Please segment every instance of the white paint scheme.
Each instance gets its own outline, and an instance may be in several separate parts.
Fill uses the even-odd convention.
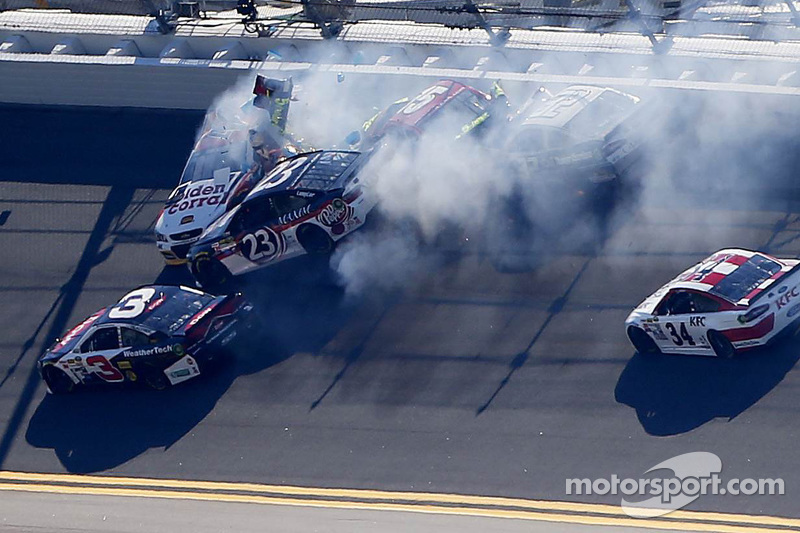
[[[200,370],[195,359],[188,355],[186,355],[164,370],[164,373],[172,385],[175,385],[193,378],[200,375]]]
[[[636,326],[646,331],[663,353],[716,356],[707,339],[709,330],[722,331],[742,330],[762,325],[764,331],[750,337],[732,342],[737,350],[763,346],[800,319],[800,270],[794,269],[800,261],[792,259],[779,259],[762,253],[739,249],[727,249],[717,252],[705,260],[691,267],[648,297],[630,313],[625,322],[625,327]],[[674,290],[689,290],[708,294],[711,285],[681,279],[704,268],[712,256],[727,253],[751,257],[756,254],[763,256],[780,264],[783,275],[776,280],[767,280],[758,287],[764,290],[751,302],[744,298],[731,304],[731,310],[711,312],[697,312],[677,314],[663,314],[658,308],[665,296]],[[742,321],[746,312],[768,304],[768,309],[761,315],[747,324]],[[725,264],[713,271],[726,275],[735,270]],[[773,327],[766,328],[771,316],[775,319]],[[693,339],[693,346],[686,337]],[[679,340],[672,334],[673,328]]]

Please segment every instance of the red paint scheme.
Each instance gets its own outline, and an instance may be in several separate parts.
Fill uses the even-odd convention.
[[[769,315],[753,326],[744,328],[738,328],[722,331],[721,333],[727,337],[731,342],[735,342],[758,339],[768,334],[773,330],[775,322],[775,317],[774,313],[770,313]]]

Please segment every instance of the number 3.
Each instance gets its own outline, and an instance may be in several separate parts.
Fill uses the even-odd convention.
[[[108,316],[112,319],[124,319],[133,318],[141,314],[145,309],[146,305],[155,293],[154,288],[143,288],[132,291],[127,295],[115,306],[111,310]]]
[[[109,382],[123,381],[124,377],[105,357],[98,355],[91,356],[86,359],[86,365],[96,374],[102,379]]]

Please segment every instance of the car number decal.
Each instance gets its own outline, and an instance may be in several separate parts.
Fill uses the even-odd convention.
[[[134,290],[128,294],[117,304],[109,311],[109,318],[114,319],[125,319],[134,318],[140,315],[146,308],[146,306],[155,293],[154,289],[150,287]]]
[[[252,233],[248,233],[242,237],[242,252],[250,261],[257,262],[262,262],[271,261],[283,253],[283,240],[280,235],[267,228],[263,228]]]

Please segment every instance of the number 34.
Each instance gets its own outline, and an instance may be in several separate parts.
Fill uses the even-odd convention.
[[[694,347],[696,344],[693,338],[689,333],[686,327],[685,323],[681,322],[679,328],[679,332],[672,323],[666,323],[665,325],[671,337],[674,344],[681,347],[685,342]]]

